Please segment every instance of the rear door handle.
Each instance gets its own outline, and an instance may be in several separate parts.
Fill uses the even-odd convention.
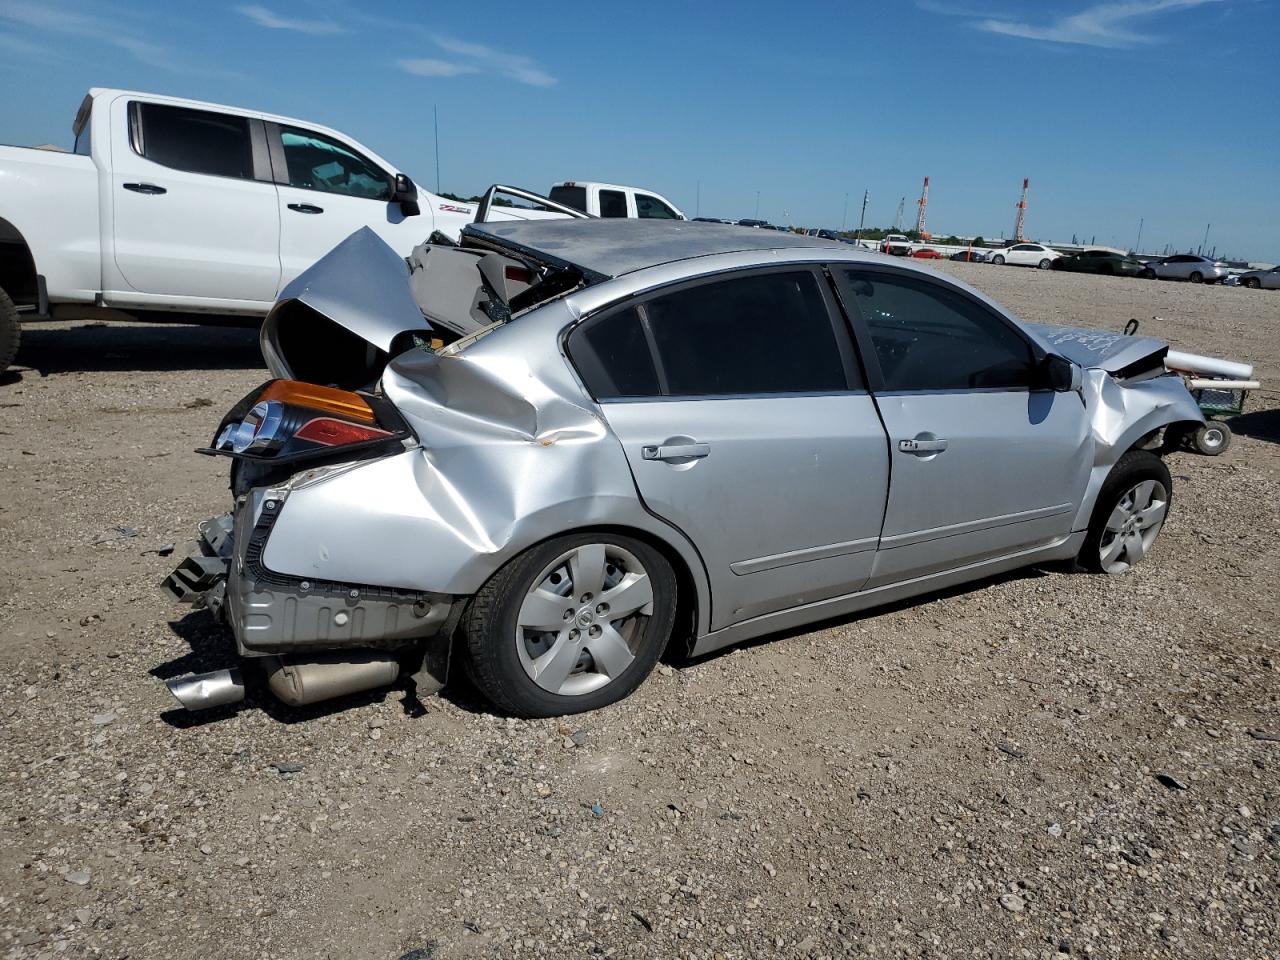
[[[322,207],[309,204],[301,203],[291,203],[287,205],[289,209],[297,212],[309,214],[320,214],[324,212]]]
[[[904,439],[899,441],[898,448],[901,452],[917,454],[942,452],[947,449],[949,442],[945,439]]]
[[[122,185],[124,189],[143,194],[150,195],[161,195],[167,192],[166,188],[150,183],[141,182],[137,183],[125,183]]]
[[[644,445],[641,452],[643,460],[666,461],[685,460],[709,457],[710,449],[710,444],[694,442],[681,444],[659,445]]]

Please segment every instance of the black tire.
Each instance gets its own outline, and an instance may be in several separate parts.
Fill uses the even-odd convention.
[[[1246,287],[1253,289],[1260,289],[1261,285],[1260,279],[1256,278],[1246,278],[1243,282]]]
[[[666,647],[673,627],[676,608],[677,579],[669,561],[657,550],[636,538],[613,533],[591,532],[556,537],[519,555],[494,574],[471,601],[461,623],[468,674],[481,691],[499,708],[519,717],[532,718],[564,715],[597,709],[625,698],[646,679]],[[598,689],[579,695],[561,695],[541,688],[526,671],[517,648],[517,621],[524,598],[548,565],[565,552],[587,544],[613,545],[634,555],[650,577],[653,596],[653,613],[637,622],[631,645],[635,659],[617,676]]]
[[[1162,460],[1150,451],[1134,449],[1124,454],[1113,468],[1103,485],[1094,508],[1085,540],[1077,559],[1078,564],[1090,572],[1106,573],[1101,556],[1101,545],[1108,521],[1123,497],[1137,484],[1146,480],[1154,480],[1164,488],[1168,509],[1172,508],[1172,486],[1170,472]]]
[[[1140,270],[1137,276],[1141,279],[1152,280],[1156,279],[1156,275],[1154,271],[1148,268]]]
[[[996,255],[991,258],[991,263],[995,265],[1004,265],[1006,261],[1002,255]]]
[[[1196,271],[1190,274],[1189,281],[1194,284],[1199,284],[1203,282],[1203,276],[1200,272]]]
[[[1047,270],[1051,268],[1052,262],[1050,258],[1046,258],[1039,261],[1038,268],[1041,270]]]
[[[16,357],[20,345],[21,329],[19,314],[11,298],[0,288],[0,373],[7,369]]]
[[[1222,454],[1229,448],[1232,438],[1232,432],[1227,425],[1219,421],[1210,420],[1191,433],[1189,439],[1194,450],[1204,455],[1215,456]]]

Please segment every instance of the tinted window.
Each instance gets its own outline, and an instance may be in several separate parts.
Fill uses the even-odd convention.
[[[140,103],[141,136],[134,138],[142,155],[152,161],[172,168],[195,173],[249,179],[253,177],[252,158],[248,119],[231,115],[151,103]]]
[[[643,307],[655,344],[669,395],[690,396],[839,391],[848,386],[830,317],[813,273],[799,271],[740,277],[703,284],[648,300]]]
[[[666,204],[654,197],[645,194],[637,193],[635,196],[638,218],[678,219],[676,213]]]
[[[624,193],[620,191],[608,190],[599,190],[600,216],[604,218],[626,218],[628,214],[626,200]]]
[[[390,178],[381,168],[338,141],[310,131],[282,126],[280,132],[291,186],[367,199],[389,200],[392,192]]]
[[[870,333],[887,390],[912,391],[1027,387],[1031,383],[1032,355],[1028,342],[1004,321],[974,301],[939,284],[903,276],[856,271],[842,271],[838,274],[846,301],[859,312]]]
[[[586,188],[579,186],[558,186],[551,189],[549,199],[587,213],[586,198]]]
[[[86,120],[80,131],[76,136],[73,149],[74,154],[87,156],[91,154],[91,120]]]
[[[634,397],[656,396],[661,392],[651,354],[641,324],[640,316],[636,308],[628,308],[587,322],[572,334],[569,343],[569,352],[587,387],[594,397],[600,400]]]

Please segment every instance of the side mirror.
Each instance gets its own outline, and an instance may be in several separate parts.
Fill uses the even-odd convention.
[[[416,186],[406,174],[396,174],[391,201],[399,203],[405,216],[415,216],[421,213]]]
[[[1051,354],[1044,357],[1040,365],[1044,385],[1056,392],[1067,392],[1078,391],[1082,385],[1082,374],[1079,366],[1058,355]]]

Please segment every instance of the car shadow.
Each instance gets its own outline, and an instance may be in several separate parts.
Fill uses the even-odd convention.
[[[1280,443],[1280,408],[1266,409],[1238,415],[1225,422],[1234,434],[1274,443]]]
[[[42,376],[61,373],[89,371],[176,371],[192,369],[258,369],[264,366],[258,343],[258,320],[254,317],[249,325],[210,326],[96,322],[67,327],[30,323],[24,325],[15,366],[0,376],[0,386],[24,379],[23,367]]]

